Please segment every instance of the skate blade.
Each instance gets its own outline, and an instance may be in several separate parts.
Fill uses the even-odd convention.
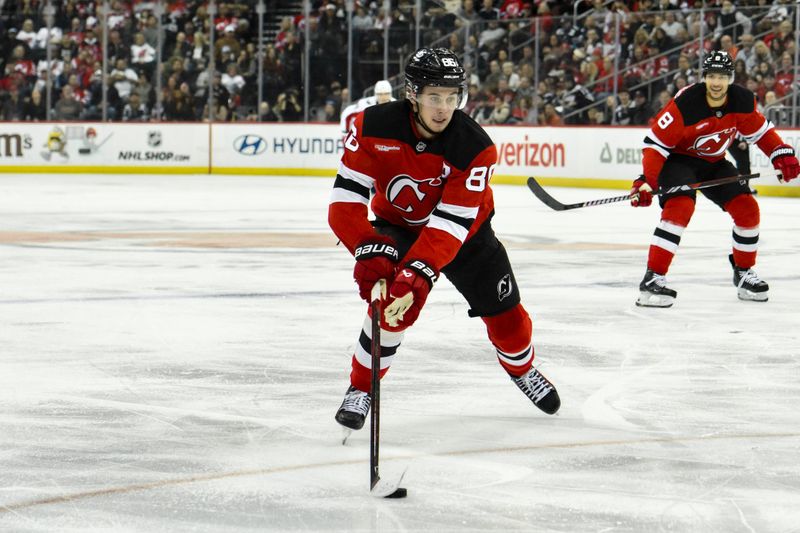
[[[744,289],[738,289],[738,297],[740,300],[747,301],[764,302],[768,301],[768,292],[757,293]]]
[[[642,307],[650,307],[667,308],[673,305],[675,298],[670,296],[658,295],[643,291],[642,291],[636,302],[636,305]]]
[[[397,497],[406,497],[401,493],[406,493],[405,489],[401,489],[400,485],[406,473],[407,469],[402,472],[402,473],[398,479],[393,481],[389,481],[385,479],[378,478],[377,483],[370,489],[370,495],[378,498]],[[399,490],[401,494],[397,494]]]

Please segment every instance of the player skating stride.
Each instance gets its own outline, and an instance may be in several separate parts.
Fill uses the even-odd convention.
[[[354,274],[361,298],[369,302],[371,287],[382,278],[389,282],[381,325],[381,377],[386,373],[408,327],[415,322],[440,273],[445,274],[470,305],[469,315],[483,320],[501,366],[532,402],[547,414],[554,414],[560,408],[560,399],[553,385],[533,367],[532,323],[520,300],[520,294],[506,251],[495,235],[490,222],[494,212],[493,197],[489,184],[497,159],[496,147],[482,128],[462,111],[467,99],[466,74],[459,60],[450,50],[423,48],[414,53],[405,67],[406,99],[368,108],[351,124],[330,202],[328,222],[336,235],[356,259]],[[352,360],[351,383],[335,418],[343,427],[361,429],[370,407],[370,317],[365,318]],[[368,204],[376,216],[372,222],[368,221]],[[370,190],[376,190],[370,205]]]
[[[792,147],[784,143],[772,124],[757,109],[754,93],[731,82],[733,78],[733,62],[726,52],[714,51],[703,61],[703,83],[693,84],[680,91],[656,116],[651,130],[644,140],[643,159],[643,175],[633,182],[631,193],[632,206],[649,206],[652,202],[652,190],[737,175],[737,170],[725,157],[726,151],[738,132],[748,143],[757,145],[770,159],[785,181],[793,180],[800,172],[800,165]],[[735,182],[701,190],[705,196],[729,214],[733,220],[733,245],[729,260],[733,269],[733,281],[741,300],[768,301],[768,284],[759,278],[752,269],[756,261],[760,220],[759,207],[747,182]],[[670,307],[677,295],[676,291],[666,286],[666,274],[695,208],[696,190],[688,190],[660,196],[661,219],[654,232],[649,251],[646,273],[639,286],[640,294],[636,305],[650,307]]]

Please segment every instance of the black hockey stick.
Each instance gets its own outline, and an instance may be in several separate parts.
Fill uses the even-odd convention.
[[[385,280],[381,280],[372,287],[370,304],[371,322],[371,390],[370,394],[371,404],[370,451],[370,492],[373,496],[385,498],[403,498],[407,496],[407,490],[398,486],[402,480],[402,474],[395,484],[380,479],[379,470],[380,386],[381,348],[380,339],[381,335],[380,330],[382,307],[382,295],[385,291],[386,285]]]
[[[630,194],[570,204],[563,204],[554,198],[544,190],[534,177],[528,177],[527,184],[530,190],[547,206],[557,211],[561,211],[631,200]],[[720,185],[758,178],[762,174],[758,173],[751,174],[732,176],[666,188],[659,188],[652,192],[654,196],[658,195],[683,191],[703,189]]]

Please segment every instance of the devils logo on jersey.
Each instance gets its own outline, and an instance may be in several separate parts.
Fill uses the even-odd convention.
[[[400,174],[391,179],[386,190],[386,196],[391,205],[403,213],[402,218],[408,223],[414,225],[426,224],[441,195],[431,189],[443,187],[444,182],[440,177],[417,180],[407,174]]]
[[[732,141],[736,132],[736,128],[729,128],[697,137],[691,149],[692,150],[703,156],[714,157],[723,155]]]

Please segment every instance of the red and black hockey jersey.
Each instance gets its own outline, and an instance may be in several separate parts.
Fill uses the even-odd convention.
[[[656,115],[651,130],[644,140],[643,159],[644,174],[649,184],[656,189],[658,176],[666,159],[671,153],[682,154],[714,162],[722,159],[738,132],[747,142],[757,144],[762,151],[769,156],[782,141],[771,123],[758,111],[754,93],[738,85],[729,85],[726,102],[721,107],[713,108],[706,102],[706,84],[698,83],[684,88]]]
[[[493,198],[489,183],[497,161],[496,148],[487,134],[476,122],[460,111],[455,112],[448,127],[434,139],[426,140],[418,135],[410,104],[404,100],[367,108],[354,122],[345,140],[345,147],[331,197],[329,209],[329,225],[352,254],[357,244],[376,234],[368,220],[369,192],[374,188],[371,208],[376,216],[420,234],[406,258],[422,259],[439,270],[453,259],[463,243],[470,238],[493,211]]]

